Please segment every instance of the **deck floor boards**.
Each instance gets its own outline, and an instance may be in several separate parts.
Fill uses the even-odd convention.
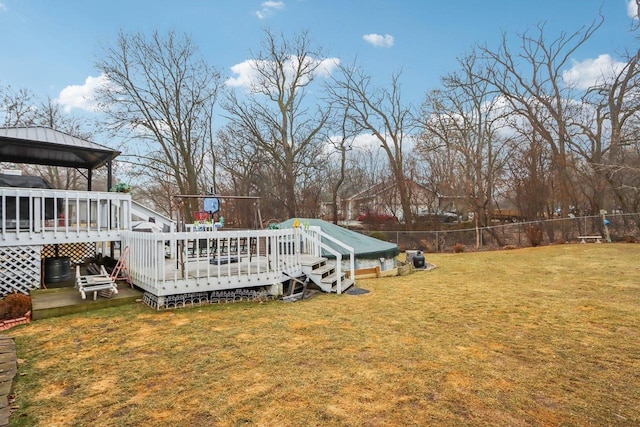
[[[118,293],[109,298],[104,298],[99,296],[95,301],[92,298],[82,299],[79,291],[74,287],[61,287],[45,289],[38,289],[31,291],[32,315],[32,320],[37,320],[93,310],[121,305],[131,304],[142,299],[143,293],[139,290],[133,289],[125,283],[119,281],[118,286]]]

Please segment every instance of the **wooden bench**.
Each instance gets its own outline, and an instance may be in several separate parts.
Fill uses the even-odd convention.
[[[585,243],[588,241],[593,241],[596,243],[601,243],[602,236],[598,235],[592,235],[588,236],[578,236],[577,238],[579,239],[580,243]]]

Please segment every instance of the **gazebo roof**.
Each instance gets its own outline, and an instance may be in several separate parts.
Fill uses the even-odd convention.
[[[7,162],[79,168],[92,170],[103,166],[121,154],[119,151],[46,127],[7,127],[0,129],[0,161]]]

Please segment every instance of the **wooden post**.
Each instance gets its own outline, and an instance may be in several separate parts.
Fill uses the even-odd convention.
[[[605,218],[606,211],[601,209],[600,212],[602,218],[604,230],[605,232],[605,238],[608,243],[611,243],[610,233],[609,232],[608,225],[609,221]]]
[[[478,214],[476,211],[475,218],[475,222],[476,240],[476,250],[479,250],[481,242],[480,241],[480,233],[478,225]]]

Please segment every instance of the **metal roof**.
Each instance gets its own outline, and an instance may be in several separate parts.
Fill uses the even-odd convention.
[[[105,165],[119,155],[119,151],[46,127],[8,127],[0,129],[0,162],[7,162],[56,166],[88,169],[92,170]]]

